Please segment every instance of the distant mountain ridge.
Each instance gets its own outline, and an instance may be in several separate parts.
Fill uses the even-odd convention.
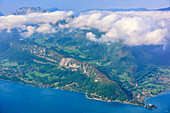
[[[50,12],[54,12],[60,10],[56,7],[47,9],[40,8],[42,7],[23,7],[18,9],[15,11],[16,12],[12,14],[17,15],[24,15],[32,13],[43,13]]]
[[[46,9],[46,11],[53,12],[61,10],[56,7],[55,7],[53,8]]]
[[[42,13],[49,12],[45,10],[40,7],[23,7],[21,8],[16,10],[14,14],[15,15],[23,15],[33,13]]]
[[[151,11],[149,9],[143,8],[134,8],[126,9],[118,8],[115,8],[111,9],[89,9],[82,11],[85,12],[92,11],[92,10],[105,11],[110,11],[114,12],[121,11]]]
[[[102,11],[110,11],[114,12],[123,11],[170,11],[170,7],[166,8],[158,9],[154,9],[140,8],[134,8],[126,9],[120,8],[106,9],[88,9],[81,12],[88,12],[93,10]]]
[[[0,16],[4,16],[5,15],[1,12],[0,11]]]
[[[170,11],[170,7],[166,7],[168,8],[163,8],[157,10],[161,11]]]
[[[56,7],[52,8],[44,9],[40,7],[23,7],[18,9],[15,11],[16,12],[12,14],[17,15],[24,15],[32,13],[38,13],[53,12],[61,10]],[[126,9],[120,8],[106,9],[88,9],[80,12],[87,12],[95,10],[100,11],[110,11],[114,12],[125,11],[170,11],[170,7],[167,8],[155,9],[139,8],[134,8]],[[0,16],[3,16],[4,14],[0,12]]]

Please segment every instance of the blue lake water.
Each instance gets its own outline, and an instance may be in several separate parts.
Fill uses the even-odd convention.
[[[153,110],[149,110],[143,107],[134,105],[125,104],[114,102],[109,103],[107,102],[100,101],[88,99],[86,98],[84,93],[66,91],[54,89],[42,88],[38,88],[27,85],[11,82],[0,80],[0,113],[170,113],[170,91],[168,91],[156,97],[148,98],[145,103],[151,103],[157,105],[159,108]]]

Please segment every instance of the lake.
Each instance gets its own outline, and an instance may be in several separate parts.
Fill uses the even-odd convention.
[[[57,89],[39,88],[28,85],[25,85],[13,82],[6,81],[0,80],[0,113],[170,113],[170,91],[165,92],[160,95],[155,97],[149,98],[146,101],[146,103],[150,103],[154,104],[158,106],[158,108],[153,110],[149,110],[143,107],[134,105],[124,104],[116,102],[106,102],[89,99],[86,98],[84,93],[67,91],[59,90]]]

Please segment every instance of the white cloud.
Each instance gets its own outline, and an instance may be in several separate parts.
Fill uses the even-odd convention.
[[[54,33],[55,32],[55,28],[51,27],[53,26],[48,23],[44,24],[41,24],[36,30],[37,32],[42,33]]]
[[[46,23],[50,23],[54,24],[61,20],[68,20],[69,18],[73,13],[72,11],[67,12],[65,11],[55,11],[57,12],[47,13],[33,13],[26,15],[17,15],[1,16],[0,19],[0,31],[6,29],[9,31],[14,28],[23,28],[23,25],[38,24]]]
[[[70,28],[91,29],[93,28],[105,33],[98,39],[96,38],[95,34],[94,34],[90,32],[86,34],[86,38],[87,38],[92,41],[103,42],[116,42],[120,40],[123,40],[125,44],[130,45],[155,45],[166,44],[170,39],[170,33],[167,31],[170,31],[170,13],[169,11],[165,12],[157,11],[137,12],[131,11],[133,12],[119,12],[97,11],[93,11],[85,13],[83,13],[76,17],[72,18],[69,16],[73,16],[73,12],[69,11],[70,12],[62,11],[56,11],[58,12],[46,13],[37,13],[39,14],[34,13],[27,15],[14,15],[4,16],[0,17],[0,31],[6,29],[9,33],[11,29],[16,28],[20,29],[22,33],[20,34],[24,37],[28,37],[31,36],[34,32],[47,33],[51,33],[55,32],[55,28],[57,27],[62,29],[65,28]],[[56,26],[53,25],[56,23],[61,20],[66,20],[68,24]]]
[[[86,38],[92,41],[98,41],[98,38],[97,40],[96,35],[91,32],[87,32],[89,33],[86,33]]]
[[[79,28],[84,29],[88,29],[93,28],[98,29],[102,32],[106,33],[100,37],[102,38],[94,40],[96,39],[93,38],[88,38],[93,40],[91,41],[108,42],[113,42],[117,41],[122,40],[128,45],[154,45],[165,44],[170,37],[170,33],[167,31],[170,31],[170,12],[149,11],[147,12],[118,12],[97,11],[93,11],[86,13],[82,14],[79,16],[70,21],[66,26],[67,27]]]
[[[21,33],[21,36],[25,38],[31,36],[35,31],[35,27],[31,26],[27,26],[26,30],[28,31],[26,32]]]

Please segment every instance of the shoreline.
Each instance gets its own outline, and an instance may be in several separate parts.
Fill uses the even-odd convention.
[[[152,96],[148,97],[147,97],[143,100],[146,100],[150,98],[155,97],[161,95],[166,92],[169,91],[170,91],[170,89],[166,90],[162,92],[157,95]]]
[[[87,93],[85,93],[85,96],[87,99],[100,101],[103,102],[112,103],[110,102],[115,102],[125,104],[134,105],[139,106],[143,106],[144,107],[146,105],[141,105],[133,103],[127,102],[117,101],[119,100],[115,101],[106,101],[101,99],[95,98],[91,98],[87,96]]]
[[[35,85],[20,83],[22,82],[17,82],[13,81],[0,79],[0,80],[10,82],[16,83],[24,85],[28,85],[36,88],[44,88],[55,89],[60,90],[73,92],[77,92],[85,94],[85,96],[87,99],[100,101],[109,103],[114,102],[118,102],[119,103],[133,105],[140,106],[144,107],[146,105],[142,105],[129,102],[116,100],[114,101],[108,100],[108,101],[97,98],[91,98],[87,96],[87,92],[76,91],[66,90],[58,88],[53,87],[55,88],[43,87],[39,87]],[[150,97],[146,97],[144,100],[144,104],[147,99],[161,95],[161,94],[166,92],[169,91],[170,91],[170,90],[166,90],[157,95]]]

